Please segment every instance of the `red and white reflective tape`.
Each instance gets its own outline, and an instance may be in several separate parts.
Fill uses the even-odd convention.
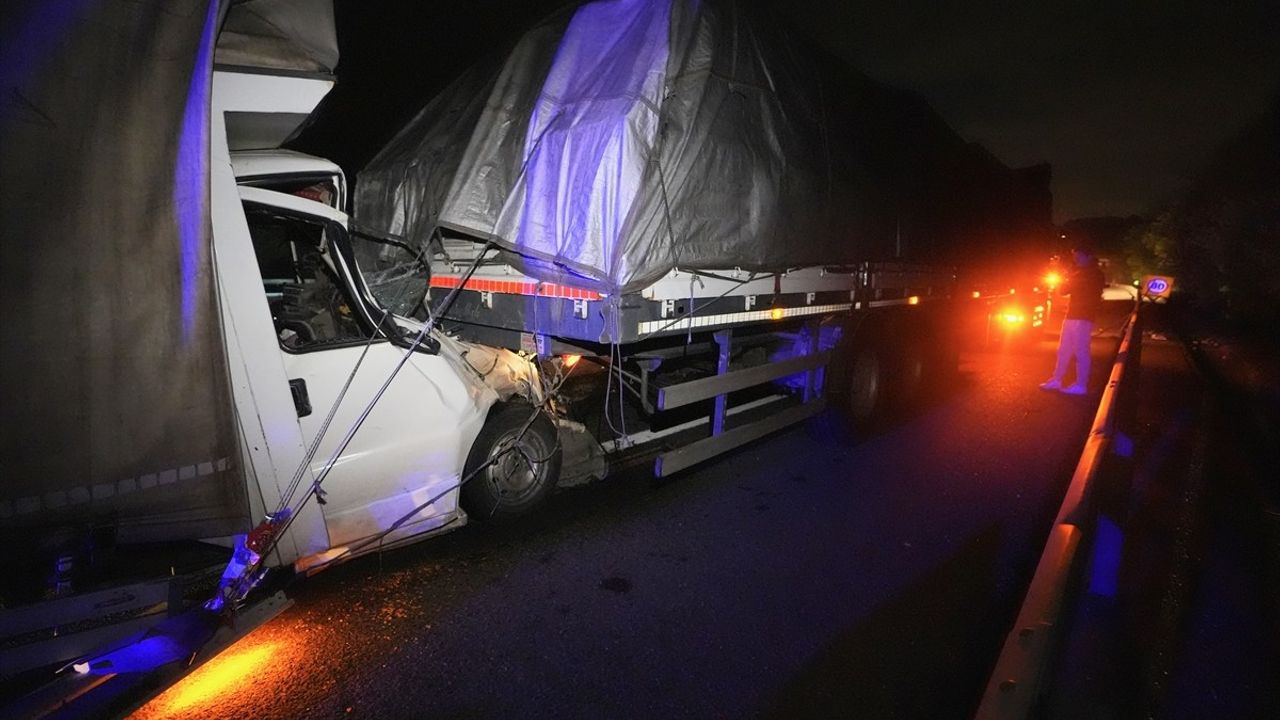
[[[543,283],[527,280],[494,280],[473,278],[467,281],[463,289],[473,291],[586,300],[600,300],[602,296],[599,292],[550,283]],[[461,278],[446,276],[431,276],[430,287],[455,288],[460,284]]]

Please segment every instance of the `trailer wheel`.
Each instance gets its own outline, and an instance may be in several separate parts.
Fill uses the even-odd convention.
[[[929,369],[925,350],[919,346],[913,345],[907,347],[902,354],[899,375],[902,406],[912,406],[921,399],[924,393]]]
[[[929,355],[929,366],[927,372],[927,379],[931,393],[938,396],[945,394],[955,383],[959,375],[959,368],[960,352],[955,342],[943,344]]]
[[[884,379],[883,367],[879,355],[872,349],[864,349],[856,354],[850,367],[847,405],[852,421],[859,426],[863,426],[875,419],[883,403]]]
[[[476,439],[468,456],[463,477],[471,476],[461,490],[462,507],[474,520],[499,524],[514,520],[531,512],[545,499],[559,479],[562,452],[556,427],[545,413],[523,404],[509,404],[495,407]],[[531,414],[537,412],[536,417],[529,423]]]
[[[855,354],[853,361],[842,365],[838,385],[833,386],[828,396],[828,405],[822,412],[810,418],[806,425],[810,436],[824,444],[841,446],[857,442],[860,435],[873,427],[881,410],[884,379],[879,358],[874,350],[865,349]]]

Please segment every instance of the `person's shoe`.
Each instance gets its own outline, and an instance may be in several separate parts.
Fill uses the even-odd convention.
[[[1058,390],[1062,387],[1059,380],[1050,378],[1051,379],[1039,385],[1040,389],[1048,391]]]
[[[1075,384],[1061,389],[1061,393],[1072,395],[1083,395],[1087,394],[1087,386],[1080,384]]]

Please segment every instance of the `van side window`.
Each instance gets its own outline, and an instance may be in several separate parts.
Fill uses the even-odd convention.
[[[277,336],[284,349],[296,352],[363,342],[369,338],[369,332],[356,314],[357,310],[344,285],[324,255],[323,226],[295,217],[283,215],[269,208],[246,204],[245,209],[256,255]]]

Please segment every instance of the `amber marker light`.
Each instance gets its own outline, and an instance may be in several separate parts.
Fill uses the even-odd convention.
[[[780,320],[784,318],[785,312],[783,308],[772,308],[770,311],[770,316],[772,320]]]

